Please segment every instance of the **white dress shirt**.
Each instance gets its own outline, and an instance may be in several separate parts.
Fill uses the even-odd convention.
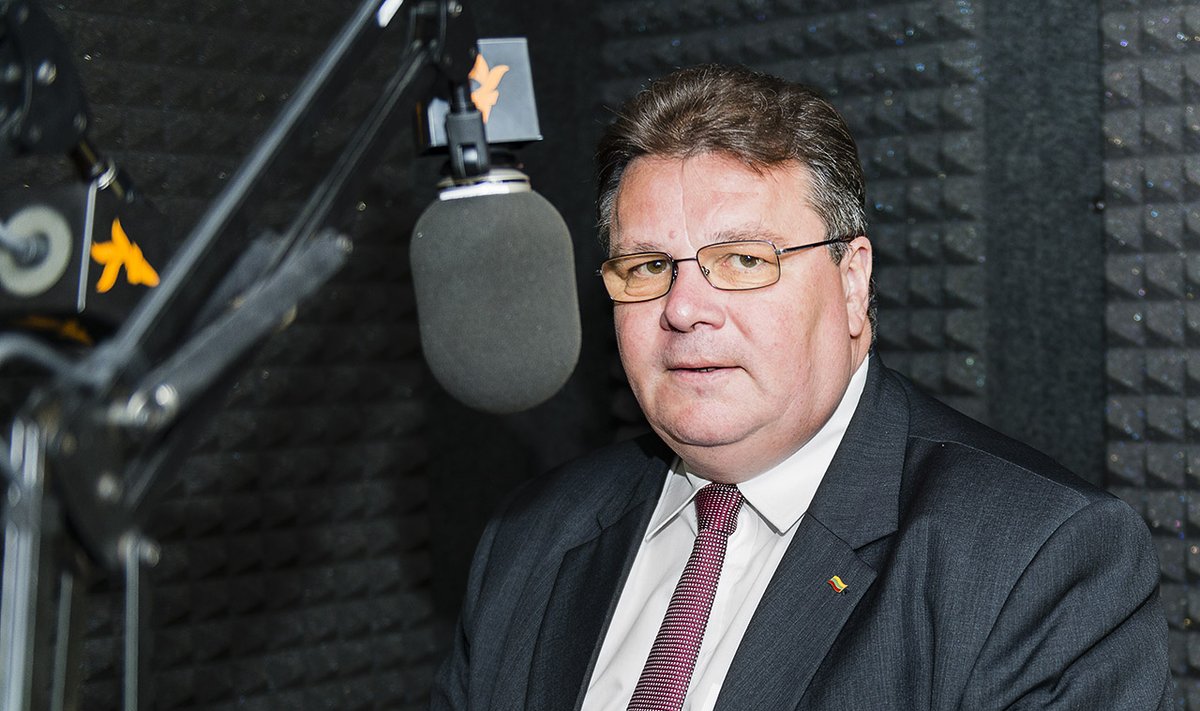
[[[712,711],[736,651],[763,594],[812,499],[842,439],[865,386],[867,366],[866,359],[853,376],[835,413],[809,442],[779,465],[737,486],[746,501],[739,512],[736,530],[730,537],[718,587],[692,677],[683,711]],[[604,639],[581,711],[622,711],[626,709],[698,533],[693,494],[709,482],[689,472],[685,463],[677,459],[667,474],[666,481]]]

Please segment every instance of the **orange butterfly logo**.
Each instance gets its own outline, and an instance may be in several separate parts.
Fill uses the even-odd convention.
[[[474,65],[468,77],[478,83],[480,87],[471,92],[471,99],[482,114],[484,123],[488,121],[490,112],[497,102],[499,97],[498,87],[502,78],[511,68],[507,65],[500,65],[490,68],[482,54],[478,54]]]
[[[112,238],[111,242],[93,244],[90,252],[92,259],[105,266],[96,286],[96,292],[105,294],[115,285],[122,266],[125,267],[127,282],[133,285],[142,284],[153,288],[159,284],[159,275],[144,257],[140,248],[130,240],[118,219],[114,219],[111,232]]]

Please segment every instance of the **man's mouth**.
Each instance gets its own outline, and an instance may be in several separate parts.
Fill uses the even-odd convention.
[[[709,365],[703,366],[675,366],[668,369],[670,370],[683,372],[702,373],[710,373],[727,369],[731,366]]]

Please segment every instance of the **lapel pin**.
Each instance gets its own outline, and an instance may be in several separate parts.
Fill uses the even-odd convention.
[[[835,575],[827,581],[835,593],[842,594],[846,588],[849,586],[841,580],[839,576]]]

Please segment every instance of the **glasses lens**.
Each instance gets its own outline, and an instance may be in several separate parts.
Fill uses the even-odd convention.
[[[709,245],[698,250],[697,257],[710,283],[718,289],[733,290],[755,289],[773,284],[778,280],[780,272],[778,259],[774,246],[767,241],[738,241]]]
[[[606,287],[612,299],[619,302],[632,302],[648,300],[660,297],[669,291],[672,279],[672,262],[670,256],[664,253],[641,253],[614,258],[606,261],[601,266],[601,273]]]

